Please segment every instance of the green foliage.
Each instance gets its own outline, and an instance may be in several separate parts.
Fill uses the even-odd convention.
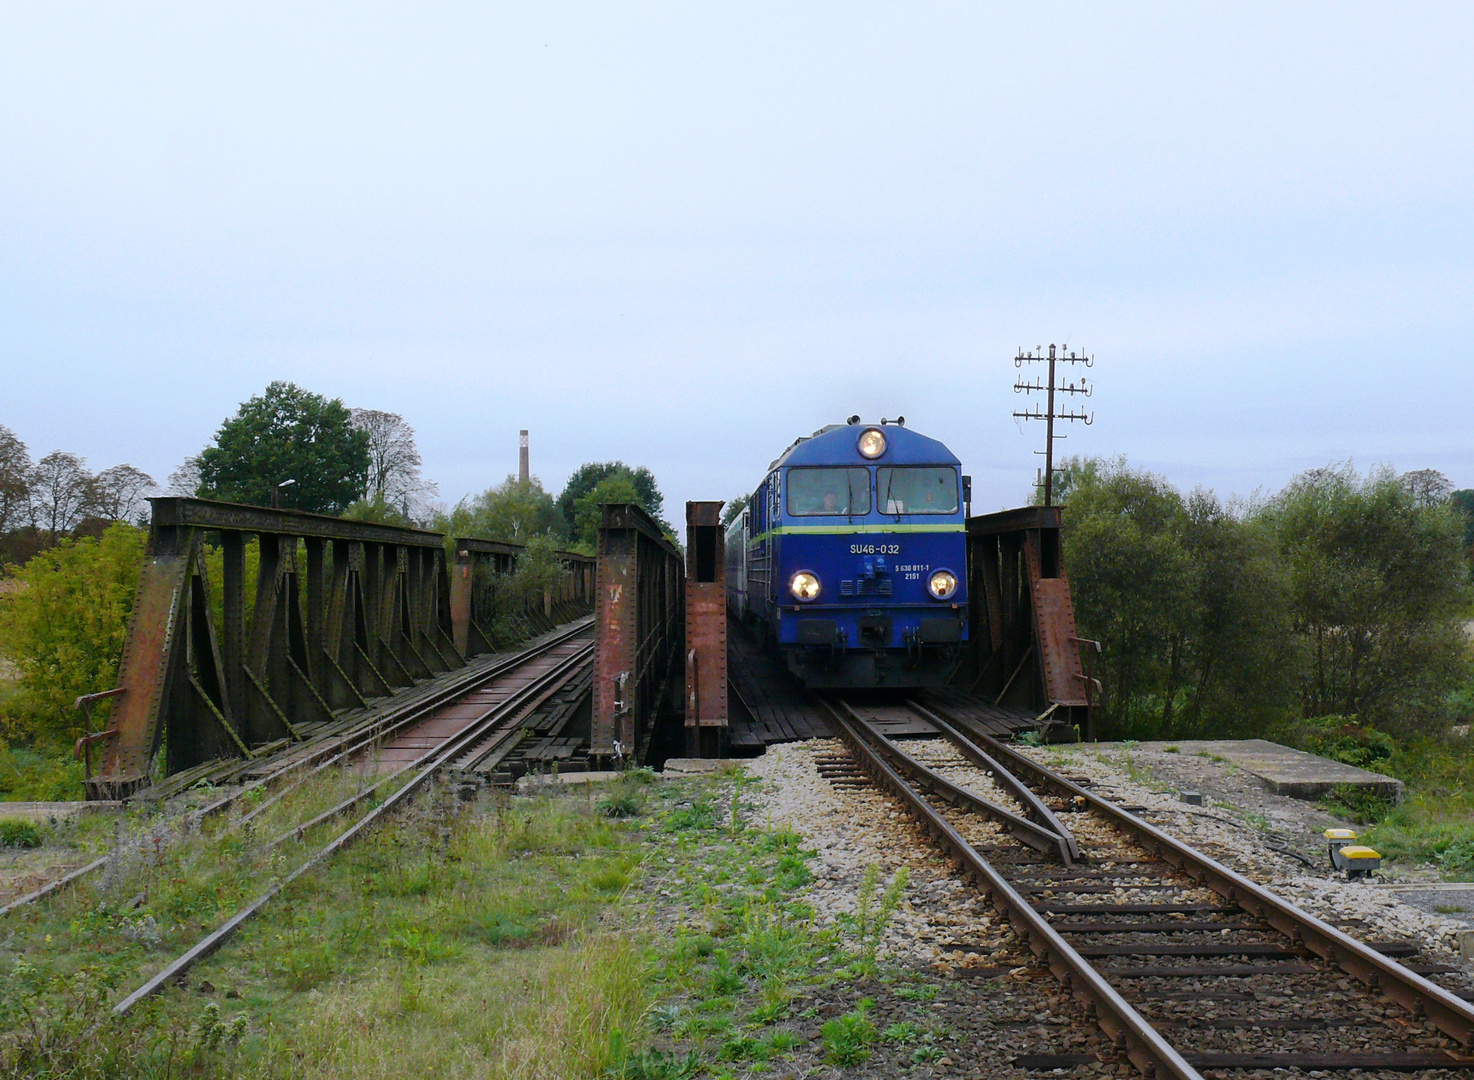
[[[1461,522],[1453,508],[1421,497],[1389,469],[1374,469],[1364,478],[1345,464],[1302,474],[1281,494],[1265,513],[1275,530],[1280,557],[1287,567],[1294,624],[1308,651],[1300,688],[1304,715],[1355,714],[1378,724],[1417,726],[1422,718],[1443,721],[1441,706],[1449,690],[1465,676],[1469,659],[1460,621],[1469,601]]]
[[[669,817],[669,827],[678,830],[704,831],[715,828],[719,822],[716,809],[709,797],[701,797],[694,800],[690,806],[673,812]]]
[[[400,527],[414,527],[415,523],[404,513],[401,507],[389,502],[382,493],[376,493],[371,497],[357,499],[343,511],[341,516],[346,519]]]
[[[1460,516],[1442,493],[1438,474],[1373,471],[1363,478],[1346,465],[1305,473],[1267,504],[1229,507],[1200,489],[1185,499],[1162,478],[1128,468],[1124,460],[1071,460],[1059,485],[1069,504],[1064,552],[1081,632],[1102,641],[1103,722],[1111,735],[1255,734],[1285,722],[1293,715],[1356,714],[1380,726],[1442,723],[1454,705],[1449,692],[1464,679],[1469,660],[1459,621],[1469,603]]]
[[[647,807],[647,798],[636,782],[623,780],[616,783],[606,795],[597,802],[596,807],[602,815],[612,818],[626,818],[643,816]]]
[[[353,427],[349,410],[339,399],[329,399],[279,380],[242,404],[236,415],[226,420],[198,458],[201,495],[260,506],[271,506],[273,490],[284,480],[296,480],[295,484],[279,489],[279,504],[283,508],[338,515],[361,497],[366,488],[370,464],[368,433]]]
[[[856,913],[842,922],[853,931],[856,941],[856,957],[852,968],[859,975],[871,975],[876,971],[876,955],[909,881],[909,869],[904,866],[899,868],[877,901],[876,892],[880,878],[879,868],[872,864],[865,871],[857,897]]]
[[[11,746],[0,743],[0,800],[27,801],[65,801],[81,798],[83,789],[83,763],[74,759],[70,748],[46,754],[33,747]]]
[[[1282,715],[1292,693],[1285,656],[1292,651],[1285,587],[1269,535],[1253,521],[1231,513],[1210,494],[1199,490],[1186,500],[1161,477],[1130,469],[1120,458],[1109,461],[1071,459],[1060,484],[1070,500],[1064,552],[1082,632],[1104,643],[1100,673],[1105,688],[1104,719],[1110,730],[1154,735],[1175,730],[1243,728]]]
[[[575,505],[575,531],[573,535],[579,542],[592,548],[597,543],[597,533],[602,517],[601,505],[611,503],[640,503],[639,494],[631,474],[622,471],[613,474],[600,481],[592,490],[580,498]]]
[[[842,1016],[824,1023],[820,1028],[825,1048],[826,1058],[831,1064],[846,1066],[859,1064],[870,1057],[870,1048],[878,1038],[874,1024],[867,1015],[874,1002],[870,998],[860,1000],[855,1009]]]
[[[1375,770],[1384,765],[1393,755],[1396,745],[1391,736],[1384,732],[1360,724],[1355,716],[1348,717],[1330,715],[1307,719],[1297,726],[1295,733],[1284,740],[1300,748],[1353,766]]]
[[[732,522],[736,520],[746,508],[750,500],[750,494],[742,494],[728,501],[722,510],[721,523],[723,530],[730,526]]]
[[[564,539],[562,523],[552,498],[536,476],[524,482],[509,474],[505,480],[476,496],[461,500],[450,513],[436,519],[433,527],[454,537],[469,537],[521,544],[525,544],[536,538]]]
[[[32,849],[40,846],[42,841],[41,832],[35,822],[22,818],[0,818],[0,847]]]
[[[622,461],[584,463],[570,476],[557,500],[557,510],[563,519],[565,535],[576,540],[585,540],[584,532],[578,521],[580,503],[585,501],[602,482],[617,474],[627,477],[633,496],[617,500],[607,499],[602,501],[631,501],[639,504],[669,532],[671,527],[663,520],[663,498],[652,472],[646,467],[631,468]],[[591,545],[594,539],[591,533],[586,539]]]
[[[109,689],[115,684],[117,668],[141,569],[145,535],[142,529],[116,522],[99,537],[65,541],[36,556],[14,574],[21,586],[0,599],[0,652],[17,666],[19,692],[4,717],[12,736],[70,741],[81,735],[81,719],[72,707],[77,696]]]

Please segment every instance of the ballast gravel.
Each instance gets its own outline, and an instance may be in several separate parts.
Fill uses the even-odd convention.
[[[809,864],[814,880],[807,898],[820,925],[833,925],[840,913],[853,914],[867,867],[879,867],[882,887],[902,865],[909,868],[910,883],[879,950],[878,958],[942,985],[931,1001],[911,1002],[891,996],[884,984],[865,989],[876,1003],[874,1021],[878,1029],[905,1020],[940,1027],[952,1036],[946,1056],[932,1063],[914,1063],[910,1047],[879,1046],[866,1064],[808,1076],[885,1077],[898,1075],[1009,1078],[1037,1075],[1008,1064],[1019,1054],[1095,1054],[1105,1049],[1098,1031],[1081,1020],[1077,1006],[1062,997],[1056,980],[1011,933],[1001,919],[938,853],[934,844],[893,799],[871,786],[837,789],[820,775],[815,759],[845,756],[844,744],[833,739],[776,745],[746,765],[749,775],[759,780],[754,818],[770,828],[788,828],[804,836],[817,855]],[[1057,1075],[1114,1076],[1116,1066],[1095,1062]],[[979,822],[979,828],[1003,837],[989,822]]]
[[[903,1066],[910,1075],[1032,1076],[1007,1064],[1016,1054],[1107,1052],[1097,1031],[1079,1020],[1075,1005],[1060,994],[1056,982],[936,851],[932,842],[891,797],[870,786],[836,788],[821,777],[815,760],[846,757],[845,746],[834,739],[775,746],[746,768],[759,781],[759,815],[769,827],[787,827],[803,835],[816,851],[811,899],[821,924],[853,911],[867,866],[879,866],[884,883],[902,864],[910,868],[911,887],[882,944],[881,958],[943,980],[944,993],[928,1005],[956,1035],[957,1054],[941,1062],[918,1066],[903,1055],[887,1063],[883,1049],[866,1066],[842,1071],[845,1076],[893,1075]],[[1324,814],[1311,808],[1265,806],[1265,797],[1249,802],[1265,827],[1232,807],[1183,805],[1171,787],[1142,775],[1139,761],[1121,762],[1090,748],[1050,748],[1024,751],[1047,766],[1089,781],[1093,790],[1139,815],[1363,941],[1411,940],[1433,961],[1456,965],[1458,923],[1404,904],[1374,883],[1350,882],[1308,868],[1281,849],[1314,851],[1318,845],[1294,833]],[[1232,1019],[1237,1010],[1194,998],[1192,980],[1147,980],[1143,1011],[1157,1021],[1182,1029],[1177,1038],[1199,1050],[1246,1050],[1244,1027],[1214,1028],[1211,1021]],[[907,752],[944,776],[1009,809],[1016,808],[1011,797],[941,740],[907,740]],[[1348,979],[1345,990],[1346,1049],[1379,1047],[1389,1024],[1406,1023],[1395,1008],[1385,1010]],[[1324,1044],[1323,1032],[1254,1029],[1249,1046],[1288,1052]],[[1081,842],[1100,851],[1119,839],[1109,825],[1082,814],[1071,820]],[[1008,840],[991,821],[961,816],[952,818],[976,847],[990,847]],[[1250,979],[1241,987],[1265,1006],[1286,988]],[[1070,1071],[1079,1077],[1130,1072],[1120,1064],[1091,1063]],[[1468,992],[1474,983],[1463,974],[1434,979],[1454,991]],[[1123,882],[1119,900],[1144,898]],[[1441,1036],[1428,1030],[1426,1046],[1448,1045]]]

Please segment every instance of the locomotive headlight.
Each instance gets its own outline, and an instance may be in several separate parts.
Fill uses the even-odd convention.
[[[928,590],[935,599],[946,599],[954,594],[957,588],[957,578],[952,572],[945,570],[938,570],[931,575],[928,581]]]
[[[866,459],[874,459],[880,456],[885,452],[887,443],[883,432],[876,428],[867,428],[859,437],[857,445],[859,451]]]
[[[801,601],[812,601],[818,597],[821,590],[820,581],[816,575],[808,571],[799,571],[794,574],[790,581],[790,591],[795,598]]]

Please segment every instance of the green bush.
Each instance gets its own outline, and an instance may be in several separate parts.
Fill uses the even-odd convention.
[[[23,740],[70,741],[81,735],[81,719],[72,706],[77,696],[111,688],[115,683],[118,664],[142,566],[145,531],[123,523],[115,523],[98,538],[67,540],[31,559],[24,567],[13,571],[21,586],[0,601],[0,649],[19,671],[19,694],[7,707],[5,722],[10,734]]]
[[[9,847],[31,849],[41,846],[41,833],[39,827],[32,821],[21,818],[0,818],[0,847]]]

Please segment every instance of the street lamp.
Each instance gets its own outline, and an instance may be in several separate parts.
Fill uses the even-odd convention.
[[[281,489],[294,485],[298,482],[294,479],[287,479],[274,486],[272,490],[272,509],[279,509],[279,498]]]

